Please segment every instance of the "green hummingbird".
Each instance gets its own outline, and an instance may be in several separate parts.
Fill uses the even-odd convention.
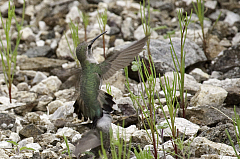
[[[94,59],[92,51],[92,45],[96,39],[107,32],[105,31],[89,42],[83,42],[78,45],[76,49],[76,55],[81,65],[82,70],[79,76],[79,83],[76,89],[78,93],[78,96],[74,104],[74,111],[78,116],[80,120],[83,116],[86,120],[88,118],[93,121],[93,126],[97,124],[97,120],[103,116],[103,110],[109,112],[113,111],[112,106],[116,103],[112,100],[112,96],[105,92],[100,89],[102,80],[105,80],[112,76],[115,72],[129,65],[132,60],[141,52],[145,44],[149,37],[147,36],[136,42],[135,42],[126,48],[121,50],[120,52],[116,52],[107,57],[103,62],[99,63]]]

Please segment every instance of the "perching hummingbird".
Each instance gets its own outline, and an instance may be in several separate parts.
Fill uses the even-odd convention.
[[[105,80],[112,76],[115,72],[129,65],[132,60],[141,52],[149,36],[147,36],[140,40],[132,44],[126,48],[117,53],[112,54],[108,57],[102,63],[98,64],[98,62],[94,59],[92,51],[92,45],[96,39],[97,39],[106,32],[104,32],[98,36],[88,43],[87,42],[83,42],[78,45],[76,49],[76,55],[81,65],[82,69],[79,79],[79,83],[76,89],[78,90],[78,96],[74,104],[75,111],[73,111],[77,114],[79,119],[81,119],[83,115],[85,119],[89,118],[93,121],[93,125],[96,126],[97,120],[103,116],[103,110],[109,112],[113,111],[112,106],[116,103],[112,100],[112,96],[105,92],[100,89],[102,80]]]

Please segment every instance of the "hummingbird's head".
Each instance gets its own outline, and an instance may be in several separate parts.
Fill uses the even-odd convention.
[[[108,31],[106,31],[102,33],[95,38],[89,42],[83,42],[78,45],[76,49],[76,54],[77,58],[80,62],[81,63],[87,59],[87,55],[88,56],[92,54],[92,45],[96,39],[97,39],[102,35],[106,33]]]

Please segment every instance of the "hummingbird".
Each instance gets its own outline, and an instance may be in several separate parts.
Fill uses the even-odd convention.
[[[92,46],[95,40],[96,40],[102,35],[106,33],[105,31],[89,42],[83,42],[79,44],[76,49],[76,55],[81,65],[82,70],[79,76],[79,82],[76,87],[77,93],[78,93],[77,98],[74,104],[74,111],[78,116],[79,119],[85,118],[86,119],[88,118],[93,121],[93,127],[97,125],[97,120],[103,117],[103,110],[107,112],[113,111],[112,107],[115,102],[113,101],[113,97],[109,94],[100,89],[101,87],[101,81],[107,79],[113,75],[117,71],[129,65],[136,56],[142,51],[149,36],[145,36],[145,37],[118,52],[116,52],[106,57],[105,61],[99,63],[94,59],[92,51]]]

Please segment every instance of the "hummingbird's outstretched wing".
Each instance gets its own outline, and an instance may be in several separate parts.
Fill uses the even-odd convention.
[[[115,72],[129,65],[132,60],[134,60],[134,56],[135,58],[142,50],[145,45],[146,41],[147,41],[149,36],[147,36],[142,39],[136,42],[135,42],[128,47],[124,49],[117,53],[115,53],[111,55],[106,60],[99,64],[99,66],[101,70],[101,78],[105,80],[112,76]]]

